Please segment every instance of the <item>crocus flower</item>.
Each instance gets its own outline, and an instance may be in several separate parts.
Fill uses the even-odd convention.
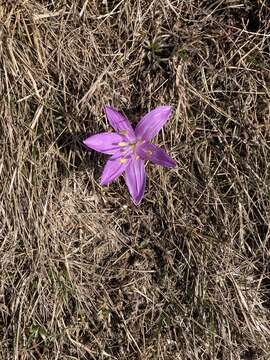
[[[171,106],[161,106],[156,108],[143,116],[134,130],[126,117],[111,107],[106,106],[105,111],[110,125],[114,128],[115,132],[104,132],[89,137],[83,142],[86,146],[99,152],[111,155],[104,168],[101,178],[100,185],[107,185],[113,181],[123,173],[125,173],[125,180],[133,201],[137,206],[141,201],[145,191],[146,180],[145,161],[149,160],[155,164],[170,168],[175,167],[175,163],[170,156],[167,155],[165,151],[150,142],[166,123],[171,114]]]

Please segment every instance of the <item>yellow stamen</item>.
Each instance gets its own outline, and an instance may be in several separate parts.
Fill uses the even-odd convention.
[[[118,132],[123,135],[127,135],[128,134],[128,130],[122,130]]]
[[[148,150],[146,151],[147,155],[151,156],[153,153],[151,150]]]
[[[123,147],[128,145],[128,143],[126,142],[120,142],[119,141],[118,146]]]
[[[127,162],[127,159],[125,158],[120,158],[119,160],[120,164],[123,164]]]
[[[135,160],[139,160],[140,158],[137,154],[135,157]]]

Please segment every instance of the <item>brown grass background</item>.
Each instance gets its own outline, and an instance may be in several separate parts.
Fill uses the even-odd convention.
[[[0,359],[105,359],[240,360],[270,359],[269,197],[270,119],[269,93],[270,77],[270,3],[265,0],[116,0],[5,0],[0,3],[0,234]],[[174,110],[172,117],[156,141],[167,150],[177,162],[177,169],[165,169],[148,165],[147,193],[140,207],[133,206],[123,179],[104,189],[98,182],[106,156],[85,150],[81,143],[87,134],[108,130],[109,126],[102,110],[106,103],[124,112],[135,125],[141,115],[158,105],[171,104]]]

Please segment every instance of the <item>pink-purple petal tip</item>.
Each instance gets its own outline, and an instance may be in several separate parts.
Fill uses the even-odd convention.
[[[145,160],[149,160],[154,164],[169,168],[173,168],[176,166],[176,162],[162,149],[154,144],[146,143],[138,147],[138,154],[141,158]]]
[[[151,111],[142,117],[135,130],[135,133],[136,137],[142,139],[146,141],[149,141],[158,134],[158,133],[168,120],[171,114],[171,110],[172,110],[170,106],[160,106]]]
[[[119,145],[118,145],[122,140],[122,136],[116,133],[104,132],[105,133],[101,133],[93,135],[84,140],[83,142],[87,147],[99,152],[107,154],[113,154],[119,149]]]
[[[144,161],[140,159],[136,160],[135,159],[130,162],[130,163],[125,172],[125,180],[129,190],[130,194],[135,205],[139,205],[144,195],[146,183],[146,179],[145,166]]]

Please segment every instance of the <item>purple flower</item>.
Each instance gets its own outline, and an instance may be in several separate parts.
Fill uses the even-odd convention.
[[[152,163],[166,167],[175,167],[175,162],[166,153],[166,152],[157,146],[150,143],[151,139],[158,133],[168,120],[171,114],[171,106],[160,106],[143,116],[134,131],[126,117],[107,105],[105,111],[109,122],[116,132],[105,132],[88,137],[84,142],[86,146],[99,152],[111,155],[104,168],[101,178],[100,185],[107,185],[113,181],[125,171],[125,180],[133,201],[137,206],[141,201],[145,191],[146,178],[145,167],[145,161],[150,160]]]

